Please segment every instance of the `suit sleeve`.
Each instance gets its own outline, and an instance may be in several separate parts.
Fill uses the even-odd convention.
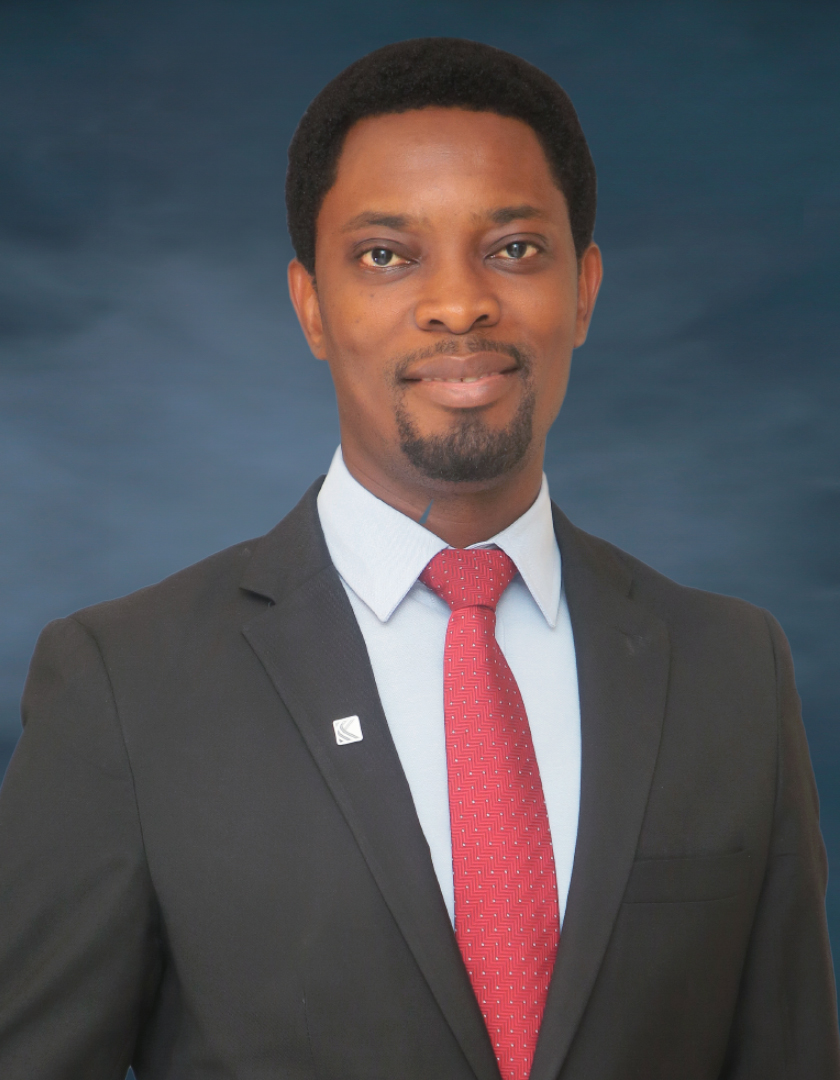
[[[81,623],[71,618],[51,624],[40,636],[22,700],[24,729],[0,792],[0,1076],[5,1080],[55,1080],[60,1077],[94,1080],[124,1080],[137,1035],[157,985],[159,956],[156,908],[146,863],[131,773],[108,676],[95,640]]]
[[[772,838],[763,886],[753,927],[736,1016],[731,1035],[726,1080],[752,1080],[757,1077],[790,1080],[839,1080],[840,1066],[836,994],[825,914],[827,862],[818,822],[818,798],[796,691],[790,650],[778,622],[766,614],[775,658],[778,719],[778,774]]]

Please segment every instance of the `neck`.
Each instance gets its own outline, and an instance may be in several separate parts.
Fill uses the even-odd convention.
[[[341,446],[345,465],[356,480],[378,498],[415,521],[419,521],[428,513],[423,522],[424,527],[454,548],[463,548],[488,540],[509,526],[530,508],[539,494],[542,478],[543,453],[534,454],[513,472],[488,483],[436,482],[421,476],[398,476],[382,470],[369,460],[353,452],[352,448]]]

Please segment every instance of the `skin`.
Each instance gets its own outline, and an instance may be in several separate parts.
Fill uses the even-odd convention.
[[[525,513],[539,492],[547,433],[565,397],[573,350],[584,342],[602,277],[601,253],[594,243],[577,259],[565,198],[555,183],[535,132],[518,119],[457,109],[429,108],[361,120],[348,132],[334,181],[317,218],[315,278],[296,259],[289,265],[289,293],[313,356],[329,363],[337,397],[343,454],[350,473],[376,496],[417,521],[432,501],[426,527],[456,548],[487,540]],[[420,437],[448,435],[471,419],[493,433],[508,428],[532,399],[532,436],[520,462],[490,480],[434,480],[411,462],[400,446],[399,412]]]

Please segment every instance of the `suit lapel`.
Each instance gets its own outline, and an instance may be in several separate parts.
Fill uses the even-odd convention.
[[[245,635],[272,680],[349,825],[379,889],[477,1077],[481,1080],[500,1080],[495,1057],[456,942],[409,789],[381,707],[364,640],[338,575],[330,561],[317,516],[317,483],[292,513],[258,546],[241,587],[275,601],[243,630]],[[360,742],[337,746],[333,720],[358,714],[364,738]]]
[[[604,543],[581,534],[555,507],[555,525],[563,561],[563,576],[574,636],[578,672],[582,731],[582,763],[580,819],[572,878],[560,946],[530,1080],[554,1080],[561,1069],[599,971],[635,855],[657,756],[664,711],[669,665],[668,629],[657,616],[629,597],[632,575]]]

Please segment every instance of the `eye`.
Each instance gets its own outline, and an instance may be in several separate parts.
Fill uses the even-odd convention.
[[[385,247],[374,247],[362,253],[360,258],[363,266],[370,267],[388,268],[407,264],[407,260],[399,256],[392,250]]]
[[[534,242],[521,240],[511,242],[494,254],[493,258],[499,259],[502,261],[520,261],[528,257],[532,257],[539,252],[539,248]]]

